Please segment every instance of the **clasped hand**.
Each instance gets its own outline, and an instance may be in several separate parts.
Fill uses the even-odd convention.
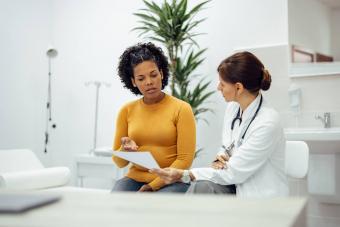
[[[216,155],[216,160],[212,163],[211,167],[215,169],[222,169],[226,168],[226,164],[229,159],[229,155],[228,157],[226,154]]]

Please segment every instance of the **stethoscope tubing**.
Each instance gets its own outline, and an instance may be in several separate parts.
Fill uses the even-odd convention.
[[[243,140],[246,134],[249,127],[256,117],[262,105],[263,99],[262,94],[260,97],[260,102],[251,120],[243,134],[241,138],[241,140]],[[240,106],[236,115],[232,121],[231,126],[231,134],[234,128],[234,125],[237,120],[239,120],[239,126],[242,122],[241,114],[240,113],[241,111]]]

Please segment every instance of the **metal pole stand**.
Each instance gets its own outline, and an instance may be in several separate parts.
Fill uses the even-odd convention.
[[[98,116],[99,99],[99,95],[100,87],[103,85],[107,87],[110,87],[111,85],[109,83],[97,81],[88,81],[90,82],[86,82],[85,85],[86,86],[94,85],[96,88],[96,93],[95,110],[94,128],[94,135],[93,144],[93,148],[91,149],[90,150],[89,154],[92,155],[94,154],[94,150],[96,149],[97,145],[97,134]]]

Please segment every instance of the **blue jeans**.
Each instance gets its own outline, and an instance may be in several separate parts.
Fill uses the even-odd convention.
[[[116,182],[111,192],[128,191],[137,191],[146,183],[142,182],[138,182],[130,178],[126,177],[124,177]],[[185,193],[189,187],[191,185],[179,182],[175,182],[177,183],[170,184],[163,187],[157,191],[154,192],[158,192],[163,193],[161,192],[170,193]]]

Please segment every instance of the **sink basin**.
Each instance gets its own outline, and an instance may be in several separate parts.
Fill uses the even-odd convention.
[[[316,141],[340,141],[340,127],[335,127],[333,128],[285,128],[284,130],[286,137],[287,140],[295,140]]]

